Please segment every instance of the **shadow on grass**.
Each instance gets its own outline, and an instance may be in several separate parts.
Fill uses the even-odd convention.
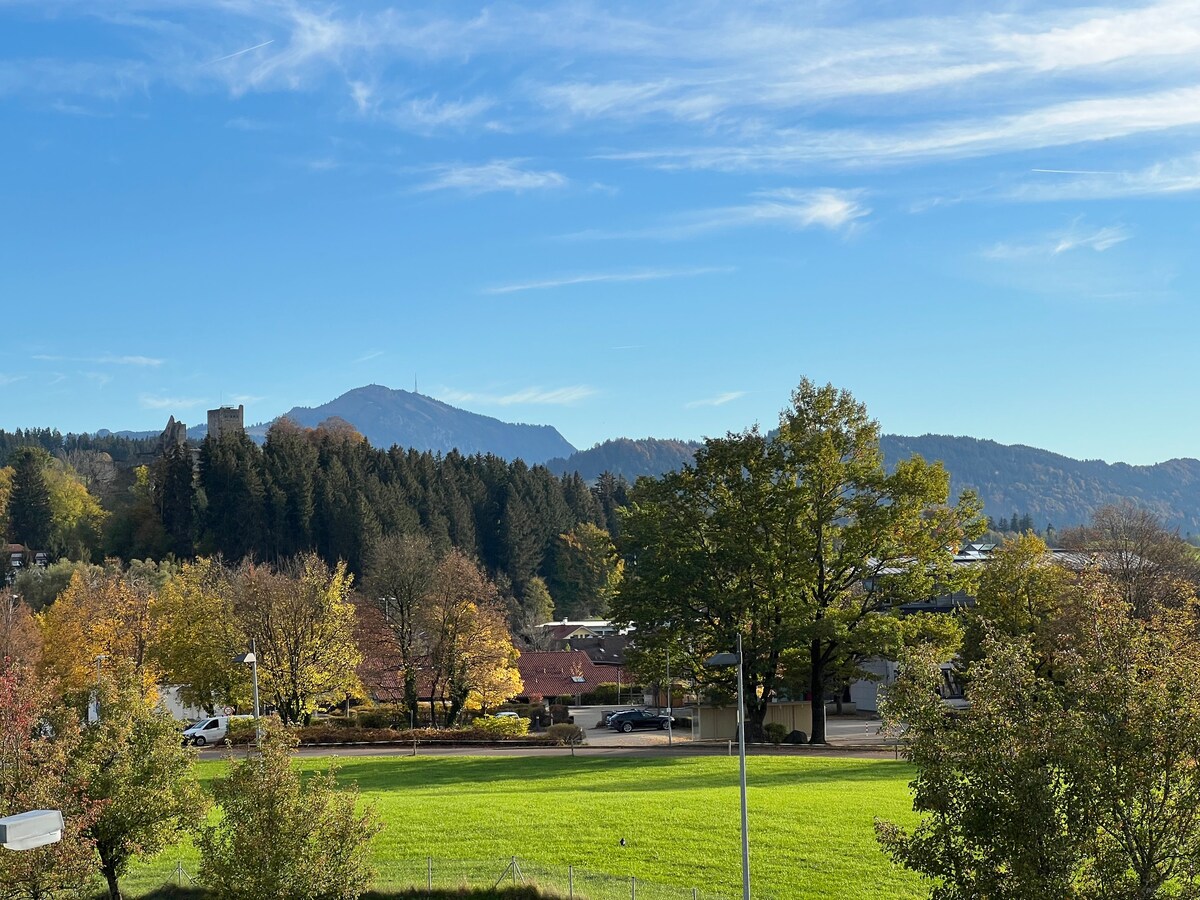
[[[393,892],[370,891],[360,896],[360,900],[445,900],[543,900],[560,897],[558,894],[544,892],[530,886],[509,886],[492,889],[435,889],[431,891],[416,888]],[[199,888],[168,885],[141,896],[141,900],[222,900],[218,896]]]
[[[338,780],[356,783],[365,793],[452,786],[467,790],[472,785],[492,785],[512,781],[514,790],[526,791],[543,779],[558,778],[568,783],[559,787],[571,788],[570,779],[578,778],[577,789],[593,792],[626,792],[640,790],[693,790],[731,787],[729,772],[697,771],[695,766],[686,765],[686,758],[643,758],[623,760],[579,757],[556,759],[541,757],[499,758],[427,758],[415,760],[399,757],[345,760]],[[749,773],[753,786],[762,788],[843,783],[869,783],[898,780],[907,771],[886,761],[806,759],[791,768]],[[730,759],[730,771],[737,765]]]

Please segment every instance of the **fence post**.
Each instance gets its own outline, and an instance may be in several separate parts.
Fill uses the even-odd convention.
[[[574,896],[573,889],[573,865],[568,865],[568,878],[569,900],[573,900]]]
[[[514,885],[517,883],[517,875],[518,869],[517,864],[517,860],[516,856],[512,856],[510,860],[510,864],[512,872],[512,878]]]
[[[630,880],[631,896],[631,900],[636,900],[636,877],[632,875]]]
[[[698,900],[698,892],[696,888],[692,888],[692,896],[693,900]]]
[[[432,858],[430,855],[427,859],[427,890],[431,892],[432,890]]]

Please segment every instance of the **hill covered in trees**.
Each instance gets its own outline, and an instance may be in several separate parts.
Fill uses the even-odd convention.
[[[928,460],[941,460],[952,476],[952,492],[968,488],[975,490],[985,504],[985,511],[995,519],[1017,512],[1029,515],[1039,530],[1051,523],[1057,529],[1084,524],[1099,507],[1127,498],[1159,517],[1167,526],[1188,534],[1200,533],[1200,459],[1175,459],[1145,467],[1094,460],[1076,460],[1056,453],[1022,445],[1005,445],[990,440],[942,435],[902,436],[885,434],[881,443],[888,467],[916,453]]]
[[[619,438],[601,443],[589,449],[576,452],[565,458],[554,458],[545,462],[546,467],[561,474],[576,473],[588,480],[594,480],[607,472],[632,481],[641,476],[657,476],[676,469],[693,460],[696,449],[701,446],[700,442],[650,438],[638,439]]]

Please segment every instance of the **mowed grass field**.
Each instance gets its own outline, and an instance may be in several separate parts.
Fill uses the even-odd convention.
[[[737,759],[728,757],[626,758],[564,757],[351,757],[339,761],[339,781],[357,783],[365,801],[373,803],[384,827],[373,843],[380,888],[405,887],[415,875],[424,883],[425,857],[434,856],[439,880],[461,860],[460,870],[476,879],[499,878],[510,857],[517,856],[525,869],[557,868],[565,885],[566,867],[680,888],[679,898],[697,888],[703,896],[739,897],[741,889]],[[751,757],[748,761],[751,867],[755,898],[920,898],[928,895],[917,877],[896,867],[878,850],[873,834],[874,817],[912,822],[907,785],[913,770],[906,764],[883,760],[805,757]],[[133,897],[169,880],[179,860],[194,875],[199,859],[188,843],[132,870],[122,883]],[[224,762],[200,763],[201,776],[206,782],[223,772]],[[298,760],[305,771],[325,768],[327,757]],[[638,896],[653,897],[650,884]],[[581,874],[576,891],[586,892]]]

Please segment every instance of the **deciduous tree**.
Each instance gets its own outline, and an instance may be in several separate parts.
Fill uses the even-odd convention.
[[[1195,601],[1144,617],[1126,598],[1124,584],[1092,570],[1065,587],[1055,606],[1049,644],[998,630],[987,635],[966,685],[968,709],[949,711],[933,691],[938,674],[931,660],[909,659],[897,684],[888,691],[885,717],[908,725],[908,756],[919,768],[913,784],[915,809],[923,818],[911,831],[887,823],[876,826],[885,849],[899,862],[935,880],[931,895],[938,900],[1053,898],[1064,900],[1145,900],[1200,896],[1200,688],[1194,675],[1200,664]]]
[[[214,794],[223,812],[219,823],[205,827],[198,841],[202,856],[200,879],[215,895],[230,900],[357,900],[371,882],[370,841],[380,828],[372,809],[357,812],[357,789],[337,786],[334,769],[302,779],[290,756],[295,740],[273,719],[266,720],[260,753],[230,761],[229,773],[214,784]]]
[[[418,703],[418,670],[425,651],[423,638],[419,631],[418,615],[422,602],[432,588],[438,561],[429,538],[417,535],[390,535],[377,540],[369,552],[364,585],[366,593],[382,612],[386,623],[395,635],[395,646],[404,698],[412,721],[417,721]]]
[[[243,636],[235,614],[231,573],[215,560],[202,558],[186,564],[160,588],[154,610],[156,640],[153,650],[154,661],[168,683],[179,685],[182,699],[212,712],[220,705],[244,703],[250,697],[247,666],[235,661],[235,656],[249,650],[249,640]]]
[[[1080,552],[1091,559],[1095,566],[1115,580],[1138,616],[1149,616],[1164,608],[1180,606],[1192,596],[1200,582],[1200,563],[1178,534],[1166,530],[1157,516],[1127,500],[1098,509],[1087,526],[1062,532],[1059,539],[1063,546]]]
[[[146,858],[171,846],[203,820],[206,805],[194,774],[194,751],[181,745],[178,722],[156,707],[156,697],[147,698],[142,681],[129,661],[118,660],[100,680],[100,722],[85,729],[71,761],[71,778],[82,806],[97,811],[86,832],[94,845],[111,900],[122,898],[119,881],[134,857]]]
[[[791,406],[781,413],[778,435],[766,438],[755,429],[704,443],[694,463],[657,481],[639,480],[622,527],[623,550],[630,563],[614,616],[636,623],[640,652],[660,655],[669,647],[689,647],[693,673],[706,677],[699,664],[706,655],[734,647],[737,632],[742,633],[748,725],[759,729],[777,687],[783,652],[798,646],[807,647],[814,743],[825,743],[825,695],[849,661],[867,651],[860,637],[898,602],[952,587],[961,574],[954,572],[952,548],[984,527],[978,504],[969,494],[948,506],[949,478],[943,468],[914,457],[886,471],[879,446],[879,427],[849,393],[803,381],[793,394]]]
[[[234,608],[243,633],[256,643],[261,692],[275,705],[285,723],[299,722],[311,713],[319,702],[338,702],[358,687],[355,669],[361,658],[354,640],[354,609],[348,597],[352,581],[343,563],[330,570],[315,554],[306,554],[283,573],[264,566],[245,565],[235,576]]]
[[[480,702],[498,703],[518,693],[521,688],[519,676],[513,677],[517,655],[507,628],[506,617],[492,585],[474,562],[458,551],[451,551],[439,564],[430,589],[421,602],[418,619],[426,643],[432,697],[441,699],[446,707],[445,724],[452,725],[474,691]],[[437,724],[436,708],[431,702],[431,719]]]
[[[115,663],[119,660],[128,661],[139,675],[145,691],[153,692],[158,673],[152,662],[150,651],[154,637],[155,620],[153,613],[156,595],[151,585],[128,575],[114,566],[103,570],[77,570],[56,602],[38,615],[43,640],[42,671],[56,680],[66,692],[89,692],[96,683],[96,659],[101,655]]]
[[[69,892],[80,896],[95,872],[95,855],[92,842],[85,834],[97,811],[93,807],[75,802],[68,772],[70,756],[79,742],[79,725],[69,710],[53,710],[51,689],[33,669],[21,662],[0,658],[0,817],[38,809],[58,809],[63,813],[65,829],[59,842],[29,851],[15,852],[0,849],[0,898],[7,900],[50,897]]]
[[[555,615],[561,618],[606,617],[611,599],[618,593],[625,563],[618,555],[608,532],[592,523],[584,522],[557,537],[553,549],[552,577],[548,584],[556,604]]]

